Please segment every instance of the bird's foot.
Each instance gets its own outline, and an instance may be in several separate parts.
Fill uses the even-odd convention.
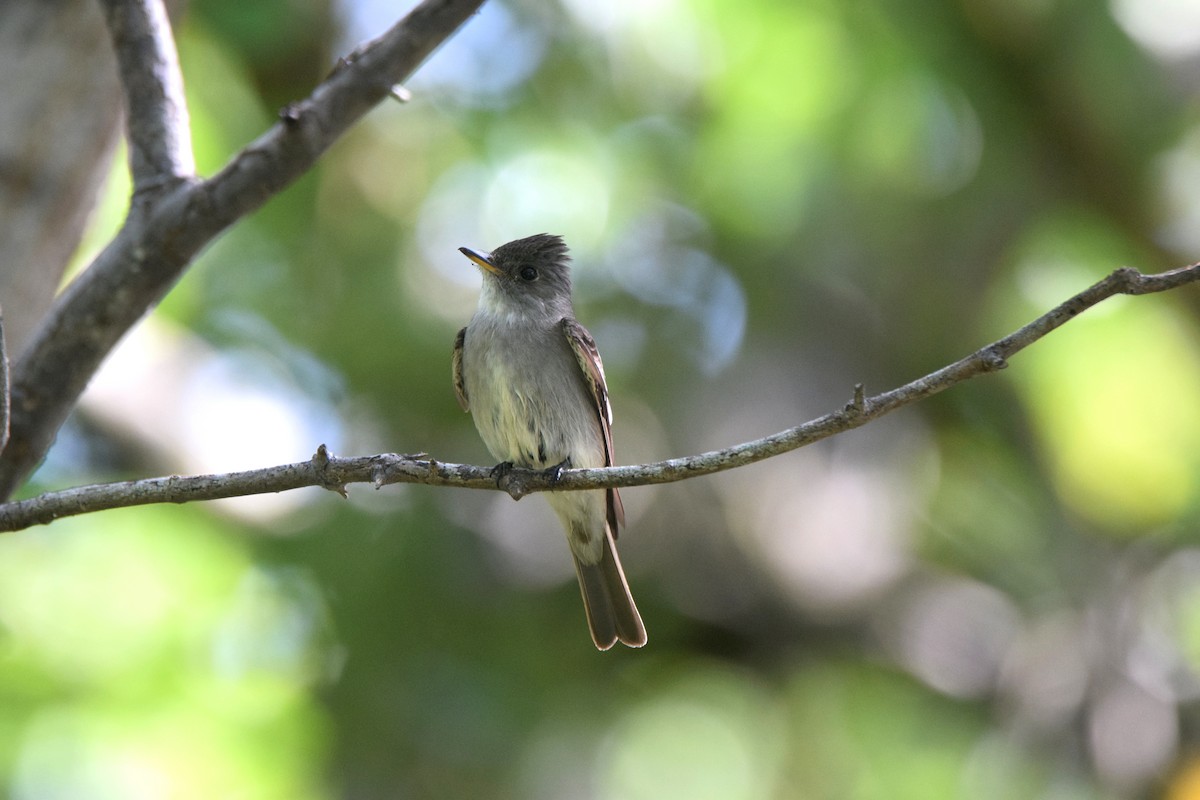
[[[508,460],[498,464],[491,470],[491,474],[495,480],[497,488],[507,493],[515,500],[519,500],[528,493],[526,482],[522,477],[524,470],[514,470],[514,464]]]
[[[491,469],[491,477],[495,480],[497,487],[503,489],[507,479],[514,466],[513,462],[509,461],[505,461],[497,464]]]
[[[547,468],[544,471],[552,484],[556,484],[560,481],[563,470],[571,468],[571,458],[567,457],[557,464]]]

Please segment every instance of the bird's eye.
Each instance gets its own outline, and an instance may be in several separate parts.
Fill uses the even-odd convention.
[[[519,275],[524,281],[531,282],[538,278],[538,270],[531,266],[525,266],[520,270]]]

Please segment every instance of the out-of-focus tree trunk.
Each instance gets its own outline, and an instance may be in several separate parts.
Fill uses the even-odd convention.
[[[95,0],[3,0],[0,4],[0,298],[10,359],[18,359],[31,333],[48,308],[70,257],[79,243],[118,138],[121,98],[114,58],[104,21]]]

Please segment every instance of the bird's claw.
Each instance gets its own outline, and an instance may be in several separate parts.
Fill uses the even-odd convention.
[[[571,468],[571,459],[568,457],[561,462],[546,469],[545,472],[552,484],[556,484],[560,481],[563,470]]]
[[[491,476],[495,481],[498,488],[504,488],[503,484],[515,465],[510,461],[505,461],[497,464],[491,469]]]

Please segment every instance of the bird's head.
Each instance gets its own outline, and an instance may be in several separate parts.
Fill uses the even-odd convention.
[[[568,249],[561,236],[543,233],[506,243],[489,253],[461,246],[459,250],[479,267],[483,275],[483,288],[480,298],[480,310],[499,317],[555,321],[571,314],[571,288]]]

